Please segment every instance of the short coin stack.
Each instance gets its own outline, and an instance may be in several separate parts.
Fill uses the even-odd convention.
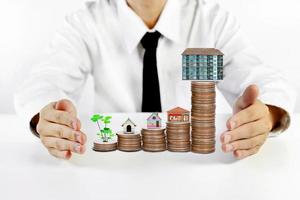
[[[153,152],[158,152],[165,151],[166,149],[166,142],[165,129],[142,129],[142,131],[143,149],[144,151]]]
[[[192,152],[206,154],[215,152],[215,107],[216,109],[215,102],[216,97],[215,86],[215,82],[195,82],[193,81],[191,85],[192,95],[192,108],[191,112],[192,134]]]
[[[99,152],[106,152],[113,151],[117,150],[117,142],[115,141],[103,142],[101,141],[97,142],[99,141],[95,142],[94,141],[94,145],[93,150]]]
[[[190,151],[190,123],[188,122],[168,122],[167,125],[167,147],[169,151],[174,152],[186,152]]]
[[[117,134],[118,138],[118,148],[120,151],[131,152],[140,151],[141,149],[141,135],[138,133],[128,134],[130,133],[126,134],[122,132]]]

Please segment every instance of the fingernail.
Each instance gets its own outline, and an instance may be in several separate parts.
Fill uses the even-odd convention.
[[[236,123],[235,121],[231,121],[230,124],[231,131],[233,129],[235,129]]]
[[[80,153],[80,145],[78,144],[74,144],[74,149],[76,153]]]
[[[233,146],[231,144],[227,144],[226,147],[226,151],[228,152],[233,150]]]
[[[75,134],[76,138],[76,141],[82,143],[82,138],[80,133],[76,132]]]
[[[73,120],[72,124],[72,128],[75,130],[77,130],[77,121],[75,120]]]
[[[70,151],[67,151],[65,154],[65,159],[67,159],[67,160],[71,158],[71,154],[72,155]]]
[[[242,159],[243,157],[243,153],[241,152],[236,151],[234,154],[237,159]]]
[[[85,145],[84,147],[83,145],[81,151],[82,154],[85,153],[86,149]]]
[[[231,140],[231,135],[227,134],[225,134],[224,137],[224,143],[229,143]]]

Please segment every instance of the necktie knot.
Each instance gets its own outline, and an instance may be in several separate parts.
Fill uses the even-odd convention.
[[[147,50],[148,49],[156,49],[158,45],[158,41],[161,35],[158,31],[154,32],[147,32],[144,36],[141,41],[142,46]]]

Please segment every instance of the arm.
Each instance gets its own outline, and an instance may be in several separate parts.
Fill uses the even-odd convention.
[[[288,80],[283,77],[280,73],[274,70],[262,62],[256,54],[256,52],[245,38],[242,33],[241,29],[236,20],[226,12],[220,9],[216,4],[213,9],[216,14],[213,19],[212,27],[215,37],[215,47],[224,53],[224,80],[218,83],[218,87],[233,108],[233,114],[227,122],[227,129],[221,136],[222,147],[225,152],[233,152],[236,157],[243,158],[256,153],[269,135],[270,131],[277,132],[281,132],[287,129],[290,123],[290,115],[293,111],[296,95]]]
[[[33,68],[30,74],[21,85],[18,89],[15,95],[15,105],[17,113],[25,119],[26,123],[31,122],[32,128],[38,121],[38,113],[43,107],[51,102],[57,101],[61,99],[69,99],[75,102],[77,101],[84,85],[88,74],[91,70],[91,61],[88,46],[88,34],[84,31],[85,27],[81,21],[79,13],[66,17],[65,24],[62,30],[57,33],[50,44],[45,56],[42,62]]]
[[[69,159],[73,152],[78,153],[84,153],[85,149],[84,145],[86,141],[86,137],[84,133],[80,131],[81,126],[77,114],[76,108],[71,101],[77,100],[85,83],[87,76],[91,70],[91,63],[89,46],[88,41],[91,40],[91,35],[88,34],[85,25],[85,18],[81,12],[66,18],[64,29],[57,33],[50,45],[47,54],[42,63],[35,67],[29,76],[16,93],[15,98],[16,112],[25,118],[26,123],[30,123],[30,127],[34,134],[40,138],[42,143],[48,150],[50,154],[58,158]]]
[[[214,17],[213,27],[215,35],[215,46],[225,54],[224,59],[224,80],[218,83],[218,87],[232,107],[235,103],[249,85],[253,84],[257,85],[260,91],[258,98],[261,101],[265,104],[270,106],[271,110],[275,110],[276,108],[281,109],[284,114],[283,116],[284,120],[281,119],[278,121],[287,122],[280,125],[276,130],[285,130],[289,124],[290,114],[292,113],[295,104],[296,94],[294,90],[287,79],[281,75],[281,74],[265,64],[258,56],[255,50],[244,36],[238,23],[234,17],[228,14],[228,12],[222,10],[217,6],[214,8],[218,14]]]

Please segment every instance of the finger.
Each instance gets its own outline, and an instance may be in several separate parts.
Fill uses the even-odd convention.
[[[237,150],[246,150],[254,148],[254,147],[263,145],[267,137],[267,134],[263,134],[256,136],[252,138],[239,140],[233,142],[228,144],[223,144],[222,146],[222,150],[225,152],[229,152]]]
[[[236,113],[254,103],[257,98],[259,94],[259,90],[257,86],[255,85],[249,85],[245,90],[242,96],[238,98],[237,102],[235,104],[234,109],[234,113]]]
[[[67,126],[74,129],[75,130],[79,130],[80,127],[79,126],[80,123],[78,119],[70,114],[70,113],[63,111],[56,110],[52,109],[53,110],[46,110],[42,112],[41,113],[41,118],[50,122],[57,123],[62,125],[66,125]]]
[[[255,103],[233,115],[227,122],[227,128],[230,130],[232,130],[244,124],[255,121],[262,118],[268,114],[269,110],[267,106],[258,100],[257,99]]]
[[[86,148],[82,145],[78,143],[63,139],[59,138],[51,137],[45,137],[41,138],[42,143],[48,148],[54,148],[60,151],[68,151],[68,150],[73,152],[81,154],[84,153],[85,149]]]
[[[247,157],[255,154],[258,153],[259,150],[261,146],[258,146],[251,149],[247,150],[238,150],[233,152],[235,153],[233,153],[236,158],[239,159],[243,159]]]
[[[57,110],[65,111],[69,113],[75,117],[77,116],[77,112],[75,107],[71,101],[66,99],[62,99],[64,100],[61,100],[57,102],[56,101],[55,108]]]
[[[76,118],[77,114],[77,112],[76,108],[73,103],[69,100],[68,99],[64,99],[62,100],[61,100],[57,102],[56,102],[54,107],[56,110],[65,111],[69,113],[70,113],[70,115]],[[76,130],[80,130],[81,128],[81,122],[78,120],[74,125],[74,129]]]
[[[55,137],[65,139],[69,139],[67,140],[78,142],[81,144],[85,144],[86,142],[86,138],[85,134],[80,131],[76,131],[64,125],[57,124],[49,122],[45,122],[40,125],[37,128],[38,133],[39,133],[45,137]],[[46,123],[46,125],[43,124]],[[45,127],[47,128],[42,128]]]
[[[70,151],[60,151],[56,149],[53,148],[49,148],[48,151],[50,154],[57,158],[68,160],[70,159],[72,155]]]
[[[70,113],[70,115],[76,118],[77,114],[77,112],[76,108],[73,103],[69,100],[68,99],[64,99],[62,100],[61,100],[57,102],[56,102],[54,107],[56,110],[65,111],[69,113]],[[81,128],[81,124],[80,120],[77,120],[77,121],[73,126],[75,130],[80,130]]]
[[[251,138],[261,134],[263,134],[270,131],[271,125],[264,117],[263,119],[245,124],[231,131],[228,131],[222,134],[221,135],[221,142],[226,144],[237,140]]]

